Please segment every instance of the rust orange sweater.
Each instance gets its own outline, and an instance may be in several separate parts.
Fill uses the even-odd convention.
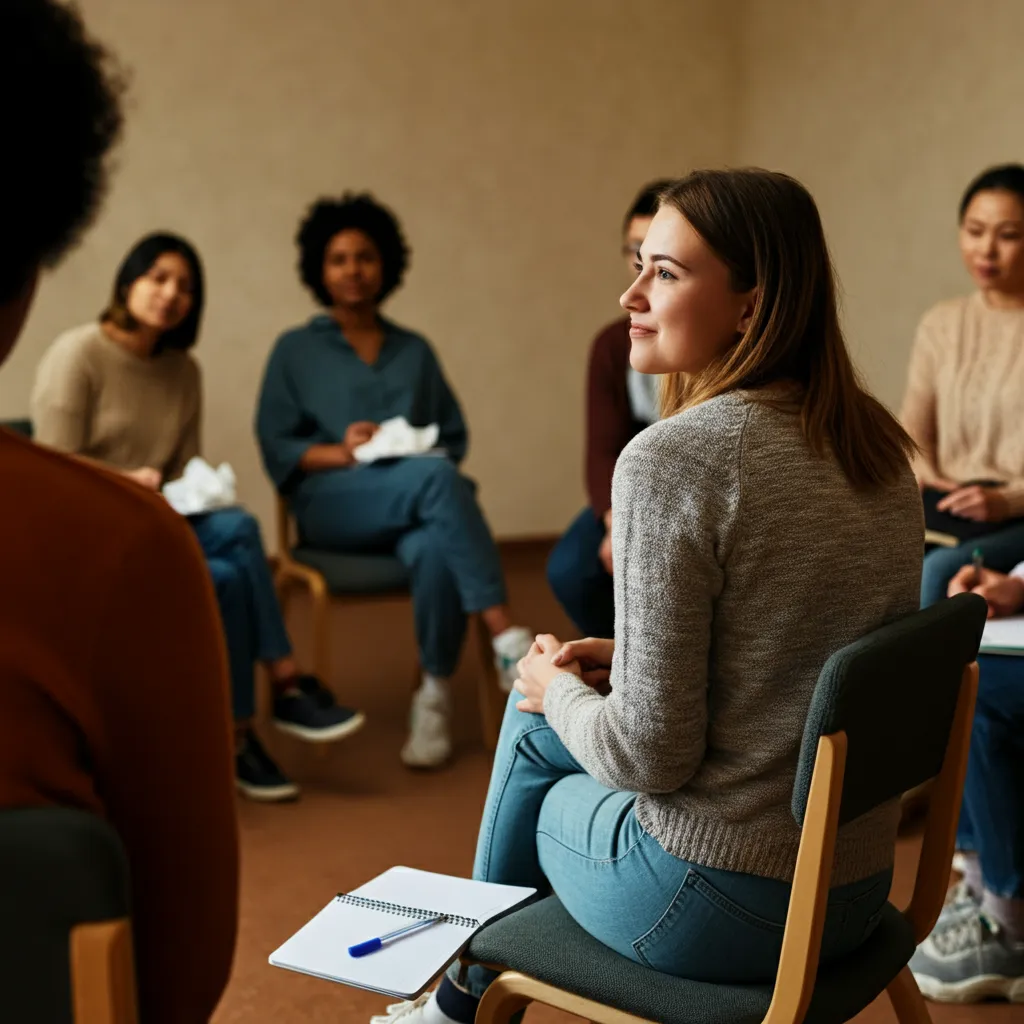
[[[197,1024],[209,1018],[227,982],[236,935],[238,860],[226,659],[212,584],[191,530],[163,500],[124,479],[47,450],[0,429],[0,479],[4,491],[0,553],[0,807],[62,805],[93,811],[109,820],[121,836],[130,865],[141,1021],[151,1024]]]

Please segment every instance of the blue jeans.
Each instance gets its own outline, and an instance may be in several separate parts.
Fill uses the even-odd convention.
[[[924,558],[921,587],[921,607],[927,607],[945,598],[950,580],[960,568],[971,563],[975,548],[983,554],[985,567],[1007,573],[1024,559],[1024,524],[1017,524],[959,545],[954,548],[937,548],[928,552]]]
[[[635,794],[607,789],[585,773],[541,715],[519,712],[514,705],[521,697],[513,692],[506,709],[478,839],[473,878],[553,890],[576,921],[593,936],[628,959],[680,977],[724,983],[768,982],[775,976],[791,886],[778,880],[698,866],[668,854],[639,824],[634,813]],[[827,961],[857,948],[873,930],[889,892],[891,870],[831,891],[821,953]],[[496,975],[476,965],[467,971],[461,985],[478,997]],[[452,982],[459,978],[458,964],[448,971]]]
[[[190,517],[189,521],[203,550],[214,583],[224,629],[230,669],[233,714],[236,720],[246,720],[255,714],[254,667],[256,662],[280,659],[292,652],[262,542],[258,522],[250,513],[238,508],[230,508]]]
[[[552,551],[547,564],[547,578],[554,594],[578,630],[585,636],[611,638],[614,634],[614,597],[612,577],[606,571],[599,557],[599,549],[606,532],[603,521],[595,515],[591,508],[587,507],[577,517]]]
[[[418,645],[423,670],[439,677],[449,677],[455,670],[465,634],[467,614],[505,603],[506,595],[499,553],[475,497],[475,484],[461,475],[452,461],[435,456],[396,460],[313,474],[303,479],[292,500],[302,539],[311,546],[346,551],[380,551],[394,553],[409,571]]]
[[[972,731],[970,753],[957,839],[957,848],[978,852],[984,887],[998,897],[1024,898],[1024,658],[993,655],[979,656],[980,674],[979,689]]]

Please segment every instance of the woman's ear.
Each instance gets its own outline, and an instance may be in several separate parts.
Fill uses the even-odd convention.
[[[759,291],[755,288],[745,294],[740,316],[737,326],[737,332],[741,334],[745,334],[751,325],[757,306],[759,298]]]

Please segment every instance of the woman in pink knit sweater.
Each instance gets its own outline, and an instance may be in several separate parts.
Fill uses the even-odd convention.
[[[987,567],[1006,572],[1024,559],[1024,226],[1024,166],[1013,164],[988,169],[970,184],[960,204],[960,247],[965,266],[978,287],[972,295],[940,302],[921,319],[912,354],[901,420],[921,449],[914,467],[924,498],[927,527],[957,536],[958,546],[933,550],[926,555],[922,580],[922,605],[929,605],[945,597],[950,580],[979,548]]]

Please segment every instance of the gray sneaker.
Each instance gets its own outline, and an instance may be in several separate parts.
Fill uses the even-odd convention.
[[[918,948],[911,960],[909,966],[924,996],[935,1001],[953,1003],[972,1003],[991,998],[1000,998],[1017,1003],[1024,1002],[1024,943],[1009,941],[1000,927],[985,915],[974,898],[948,902],[931,934]]]

